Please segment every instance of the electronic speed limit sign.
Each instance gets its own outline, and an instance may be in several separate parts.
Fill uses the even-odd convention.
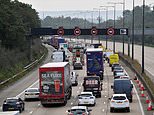
[[[64,28],[63,27],[59,27],[58,31],[57,29],[57,34],[61,36],[65,35],[64,34]]]
[[[96,27],[93,27],[91,30],[91,35],[96,36],[98,33],[98,29],[97,31]]]
[[[115,31],[114,32],[114,28],[108,28],[107,31],[107,35],[111,35],[110,36],[114,35]]]
[[[79,27],[76,27],[74,30],[74,35],[77,36],[81,35],[81,31]]]

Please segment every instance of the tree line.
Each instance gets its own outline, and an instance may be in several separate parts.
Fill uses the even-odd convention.
[[[31,28],[36,27],[40,27],[40,20],[38,14],[34,8],[33,10],[31,5],[20,2],[17,0],[11,1],[13,0],[0,0],[0,69],[0,82],[8,78],[14,74],[18,72],[23,69],[24,66],[29,63],[28,55],[29,53],[29,43],[25,35],[29,33],[30,29]],[[39,39],[33,39],[32,44],[33,57],[35,58],[43,53],[42,51],[41,53],[41,43]]]

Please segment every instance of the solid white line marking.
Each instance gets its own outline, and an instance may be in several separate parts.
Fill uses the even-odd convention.
[[[81,85],[82,87],[82,82]]]
[[[24,90],[15,97],[19,97],[24,93],[27,88],[30,88],[37,84],[39,81],[38,79],[36,82],[35,82]]]
[[[42,104],[38,104],[38,108],[40,105]]]
[[[145,114],[143,110],[143,107],[141,103],[140,98],[138,94],[135,86],[133,82],[132,83],[135,88],[134,88],[137,98],[139,102],[139,104],[141,111],[142,115],[146,115]],[[125,73],[128,75],[129,75],[127,72]]]
[[[103,103],[106,104],[106,102]]]
[[[105,98],[107,97],[106,95]]]
[[[79,93],[79,91],[76,92]]]
[[[103,112],[106,110],[102,109]]]
[[[71,105],[73,105],[73,102],[71,102]]]
[[[81,87],[78,88],[81,89]]]

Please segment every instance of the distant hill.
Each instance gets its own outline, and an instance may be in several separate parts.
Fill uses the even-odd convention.
[[[92,11],[39,11],[39,17],[42,19],[44,19],[46,16],[57,17],[61,16],[74,18],[76,17],[81,18],[85,18],[89,21],[92,22]],[[93,11],[93,21],[94,23],[98,23],[98,15],[99,15],[98,11]],[[102,21],[105,21],[106,19],[106,11],[101,11],[101,14],[100,15],[102,19]],[[113,19],[113,11],[108,11],[108,19]],[[116,18],[122,16],[122,11],[116,11]]]

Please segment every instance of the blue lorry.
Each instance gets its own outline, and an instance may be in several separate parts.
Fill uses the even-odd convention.
[[[55,49],[59,49],[60,44],[59,46],[59,44],[61,43],[65,43],[65,39],[56,35],[55,35],[51,37],[51,44]]]
[[[87,72],[87,76],[95,75],[99,76],[101,80],[103,80],[104,72],[104,64],[103,57],[103,53],[101,48],[87,48],[86,53],[86,58]]]

